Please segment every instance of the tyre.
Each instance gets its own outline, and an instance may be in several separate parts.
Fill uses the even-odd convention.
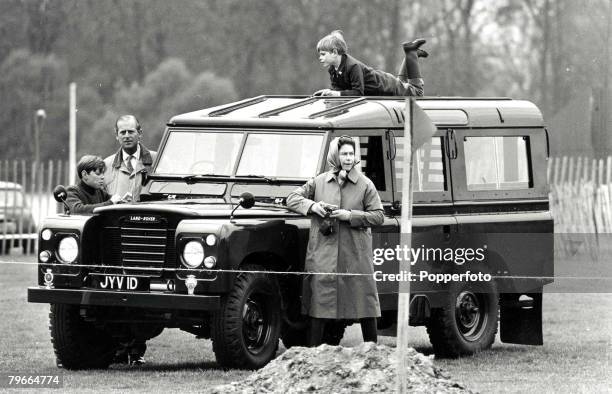
[[[267,274],[259,273],[240,273],[236,278],[234,287],[222,302],[221,309],[214,314],[211,335],[215,355],[218,363],[224,367],[247,369],[257,369],[263,367],[275,356],[278,346],[281,324],[281,308],[279,287],[276,281]],[[262,271],[263,267],[256,265],[248,265],[243,268],[248,271]]]
[[[80,317],[79,306],[60,304],[51,304],[49,317],[51,337],[55,354],[57,359],[58,366],[71,370],[86,369],[103,369],[108,367],[113,359],[117,348],[117,344],[110,334],[97,328],[91,323],[87,322]]]
[[[490,348],[494,341],[497,330],[499,311],[498,293],[494,282],[455,282],[451,285],[443,308],[433,308],[431,318],[427,325],[427,330],[436,355],[440,357],[457,357],[463,355],[470,355]]]

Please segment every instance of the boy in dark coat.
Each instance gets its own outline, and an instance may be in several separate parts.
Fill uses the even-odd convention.
[[[80,179],[79,183],[67,188],[67,195],[66,202],[72,214],[92,214],[95,207],[97,207],[115,204],[121,202],[122,198],[118,195],[111,196],[104,191],[104,178],[105,164],[101,157],[90,155],[85,155],[79,161],[77,165],[77,172]]]
[[[419,48],[425,43],[425,39],[418,39],[412,42],[403,43],[405,56],[397,76],[380,70],[376,70],[347,54],[347,46],[341,31],[336,30],[321,39],[317,45],[320,63],[327,68],[330,75],[331,89],[324,89],[317,91],[313,95],[333,96],[423,96],[424,83],[419,70],[418,57],[428,57],[427,53]]]

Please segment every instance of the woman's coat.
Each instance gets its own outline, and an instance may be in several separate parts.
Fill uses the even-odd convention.
[[[380,198],[372,181],[354,168],[349,172],[343,186],[338,183],[338,170],[341,169],[336,138],[330,145],[328,161],[332,170],[319,175],[294,191],[287,198],[287,206],[294,211],[311,216],[311,224],[304,271],[316,273],[327,273],[327,275],[316,274],[305,276],[303,287],[302,308],[304,313],[317,318],[342,319],[355,319],[380,316],[380,308],[375,282],[373,278],[371,226],[383,224],[384,218],[383,210]],[[351,222],[334,220],[334,232],[326,237],[319,230],[324,219],[316,214],[309,212],[312,205],[319,200],[351,211]],[[333,275],[347,273],[359,275]]]

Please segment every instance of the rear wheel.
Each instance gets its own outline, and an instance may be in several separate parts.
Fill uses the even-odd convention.
[[[218,363],[225,367],[231,367],[249,369],[255,369],[263,367],[275,356],[278,346],[281,325],[280,306],[280,292],[277,282],[268,275],[263,273],[240,273],[237,277],[233,289],[224,300],[220,310],[214,314],[211,336],[213,343],[213,347]],[[248,271],[262,271],[263,267],[256,265],[248,265],[243,268]]]
[[[490,348],[494,341],[497,330],[499,310],[497,289],[493,282],[454,282],[448,292],[445,307],[432,309],[432,316],[427,326],[427,330],[436,355],[443,357],[455,357],[463,355],[469,355]]]
[[[57,360],[58,366],[68,369],[103,369],[108,367],[113,360],[117,347],[117,343],[109,333],[82,319],[79,312],[79,306],[60,304],[51,304],[49,317],[52,342]]]

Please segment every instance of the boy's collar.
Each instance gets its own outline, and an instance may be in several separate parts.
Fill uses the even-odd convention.
[[[335,68],[335,71],[340,75],[342,74],[342,70],[343,70],[346,63],[347,56],[346,54],[342,54],[341,56],[341,60],[337,68]]]

